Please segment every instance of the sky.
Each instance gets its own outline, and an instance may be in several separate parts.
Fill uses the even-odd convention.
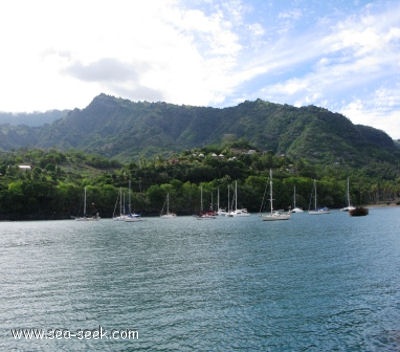
[[[315,105],[343,114],[356,124],[368,125],[384,131],[396,140],[400,137],[400,0],[334,0],[328,1],[310,0],[100,0],[4,0],[0,2],[0,112],[26,112],[81,108],[90,104],[94,97],[102,93],[135,101],[166,102],[176,104],[219,107],[234,106],[246,100],[260,99],[275,103],[299,106]]]

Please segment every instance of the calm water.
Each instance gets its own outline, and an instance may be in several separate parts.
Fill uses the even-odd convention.
[[[200,221],[190,217],[171,219],[150,218],[138,223],[65,221],[0,223],[0,351],[400,351],[400,208],[372,209],[368,217],[354,218],[340,212],[319,216],[296,214],[287,222],[264,222],[256,215],[246,218],[220,218],[209,221]],[[24,328],[61,329],[99,329],[99,325],[105,329],[131,329],[138,332],[138,339],[69,339],[15,340],[10,329]]]

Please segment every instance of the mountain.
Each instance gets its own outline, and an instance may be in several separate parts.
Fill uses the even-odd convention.
[[[45,112],[21,113],[12,113],[0,112],[0,150],[4,150],[17,149],[22,147],[33,146],[37,145],[38,128],[42,127],[66,116],[69,112],[69,110],[52,110]]]
[[[21,113],[12,113],[0,112],[0,125],[7,124],[15,126],[22,125],[30,126],[32,127],[36,126],[40,126],[51,123],[65,116],[70,111],[66,110],[61,111],[59,110],[53,110],[45,112]]]
[[[315,106],[310,106],[298,108],[288,105],[277,104],[260,100],[244,102],[236,106],[226,108],[198,107],[163,103],[133,102],[128,100],[100,94],[85,108],[72,110],[59,119],[47,125],[37,127],[0,125],[0,147],[4,150],[20,147],[58,148],[64,150],[72,148],[124,160],[161,153],[166,154],[209,145],[221,145],[226,142],[244,140],[259,150],[288,155],[292,158],[301,158],[326,163],[344,163],[354,166],[361,165],[371,161],[377,162],[381,161],[398,162],[400,149],[386,133],[367,126],[355,125],[344,116]]]

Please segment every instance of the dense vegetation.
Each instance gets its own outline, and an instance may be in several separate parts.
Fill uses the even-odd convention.
[[[310,106],[298,108],[287,105],[276,104],[260,100],[244,102],[234,107],[219,109],[206,107],[181,106],[164,103],[133,102],[101,94],[94,99],[85,109],[75,109],[53,123],[38,127],[0,125],[0,150],[18,149],[22,147],[33,148],[56,148],[63,151],[73,148],[89,153],[93,153],[127,162],[138,159],[143,156],[150,157],[161,154],[167,157],[175,153],[211,145],[223,145],[243,139],[261,151],[267,151],[277,155],[284,154],[293,160],[306,159],[312,162],[324,164],[339,163],[346,166],[359,167],[378,161],[396,163],[400,158],[399,148],[388,135],[383,132],[366,126],[354,125],[346,117],[315,106]]]
[[[313,178],[318,180],[319,204],[334,208],[345,206],[346,180],[350,176],[352,203],[396,202],[400,192],[400,147],[386,133],[366,126],[354,125],[344,116],[313,106],[299,108],[262,101],[244,102],[234,107],[219,109],[207,107],[180,106],[164,103],[133,102],[101,94],[84,109],[19,116],[19,120],[33,123],[17,126],[9,120],[16,116],[0,113],[0,208],[0,219],[56,219],[82,215],[84,187],[87,189],[89,212],[99,210],[102,217],[112,217],[120,188],[126,196],[131,181],[131,198],[134,209],[146,215],[158,215],[169,192],[171,209],[179,214],[196,214],[200,208],[200,188],[203,189],[204,208],[216,203],[219,190],[221,207],[228,207],[228,187],[233,198],[233,183],[237,180],[239,207],[246,207],[252,212],[258,212],[265,192],[270,168],[274,171],[275,204],[277,208],[288,208],[292,203],[294,186],[296,186],[297,205],[309,209]]]
[[[296,186],[297,205],[309,209],[313,178],[318,179],[319,204],[335,208],[345,206],[346,178],[351,177],[351,197],[354,203],[393,202],[400,195],[400,182],[398,165],[383,161],[367,164],[362,168],[353,168],[336,163],[331,164],[313,163],[304,159],[292,159],[287,156],[257,150],[242,140],[228,145],[191,149],[165,158],[159,155],[151,158],[142,158],[126,163],[77,151],[62,152],[57,150],[25,149],[0,153],[0,219],[62,219],[83,214],[83,188],[87,188],[89,212],[98,210],[102,217],[111,217],[115,209],[120,187],[127,194],[129,179],[132,186],[131,200],[134,210],[146,215],[158,215],[169,192],[171,209],[181,215],[190,215],[198,212],[200,208],[200,185],[203,189],[204,207],[216,206],[218,189],[220,196],[220,206],[227,208],[228,186],[231,186],[230,200],[234,181],[238,182],[239,207],[245,206],[252,212],[259,212],[268,181],[268,172],[271,167],[274,172],[274,190],[277,208],[288,208],[292,203],[294,186]],[[30,169],[20,167],[28,164]]]
[[[67,110],[62,111],[58,110],[51,110],[46,112],[19,113],[10,113],[0,112],[0,125],[12,125],[16,126],[23,125],[34,127],[32,126],[44,126],[42,125],[53,123],[53,122],[66,116],[70,112]]]

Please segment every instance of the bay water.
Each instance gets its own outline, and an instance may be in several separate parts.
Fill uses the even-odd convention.
[[[62,221],[0,222],[0,351],[400,351],[400,207],[372,208],[368,216],[355,218],[338,211],[325,215],[294,214],[289,221],[264,222],[256,215],[240,218],[218,218],[214,220],[198,220],[193,217],[178,217],[174,219],[146,218],[142,222],[128,223],[104,219],[94,222]]]

